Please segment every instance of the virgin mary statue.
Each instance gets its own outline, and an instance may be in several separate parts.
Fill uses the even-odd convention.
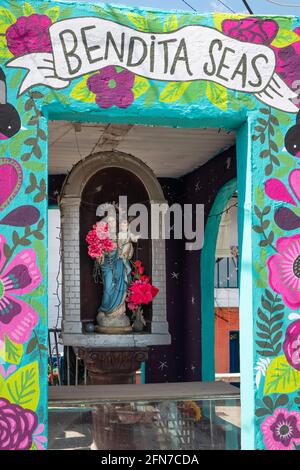
[[[100,266],[103,288],[101,304],[98,311],[97,319],[98,327],[96,327],[98,332],[116,334],[129,332],[132,330],[128,316],[126,314],[126,303],[127,289],[131,279],[131,266],[129,261],[133,255],[133,247],[132,242],[137,241],[133,235],[128,232],[128,224],[126,220],[122,222],[120,229],[119,236],[116,236],[116,226],[117,224],[115,216],[111,216],[107,219],[110,237],[116,243],[116,248],[110,252],[97,259],[97,261]]]

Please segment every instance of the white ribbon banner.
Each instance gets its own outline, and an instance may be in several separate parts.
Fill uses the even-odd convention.
[[[267,46],[239,41],[229,37],[214,29],[202,26],[187,26],[171,33],[144,33],[114,22],[93,17],[82,17],[60,21],[50,26],[52,53],[31,53],[11,60],[6,66],[23,68],[29,70],[19,90],[19,96],[33,86],[43,85],[56,89],[66,88],[71,80],[110,65],[120,66],[149,79],[180,82],[198,80],[209,80],[233,90],[255,94],[258,99],[266,104],[287,112],[299,112],[298,108],[292,101],[298,95],[288,87],[275,72],[276,60],[274,52]]]

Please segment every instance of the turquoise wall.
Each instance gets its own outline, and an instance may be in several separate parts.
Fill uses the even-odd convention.
[[[0,417],[14,416],[16,426],[0,442],[1,449],[40,449],[47,446],[47,199],[47,123],[49,119],[103,122],[149,124],[185,127],[221,127],[238,130],[238,179],[239,195],[244,193],[240,210],[242,244],[241,307],[242,421],[243,448],[294,450],[300,442],[300,366],[300,316],[300,267],[300,221],[297,159],[299,154],[296,120],[298,105],[291,102],[295,95],[300,49],[300,19],[293,17],[247,17],[243,15],[200,15],[192,13],[133,9],[88,3],[40,1],[21,2],[0,0],[0,140],[1,157],[0,164]],[[133,47],[131,59],[122,55],[122,32],[128,45],[132,35],[140,38]],[[111,44],[106,59],[99,57],[105,49],[105,31],[112,31],[119,57]],[[18,425],[21,415],[25,424],[22,428]],[[163,45],[157,43],[168,39],[172,41]],[[74,19],[66,25],[62,21]]]

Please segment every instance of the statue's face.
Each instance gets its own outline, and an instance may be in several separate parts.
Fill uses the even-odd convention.
[[[129,221],[125,220],[123,221],[122,222],[120,228],[121,231],[123,232],[127,232],[128,230],[128,222]]]
[[[116,232],[117,222],[116,224],[116,219],[113,217],[108,217],[107,221],[108,225],[109,231],[114,233]]]

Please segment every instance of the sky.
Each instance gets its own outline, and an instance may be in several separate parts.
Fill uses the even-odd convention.
[[[243,4],[242,0],[186,0],[186,2],[190,4],[192,8],[185,4],[183,0],[116,0],[107,2],[112,4],[133,6],[138,7],[148,7],[159,8],[165,10],[179,9],[181,10],[192,11],[193,8],[201,13],[215,11],[230,13],[230,9],[237,13],[247,12]],[[293,15],[300,16],[300,0],[247,0],[249,5],[255,14],[282,15]],[[274,2],[294,6],[280,6],[273,3]],[[105,1],[99,1],[99,3],[105,3]],[[89,3],[90,3],[90,0],[84,0]],[[98,2],[98,0],[93,0],[93,2]],[[227,9],[222,3],[227,5]]]

